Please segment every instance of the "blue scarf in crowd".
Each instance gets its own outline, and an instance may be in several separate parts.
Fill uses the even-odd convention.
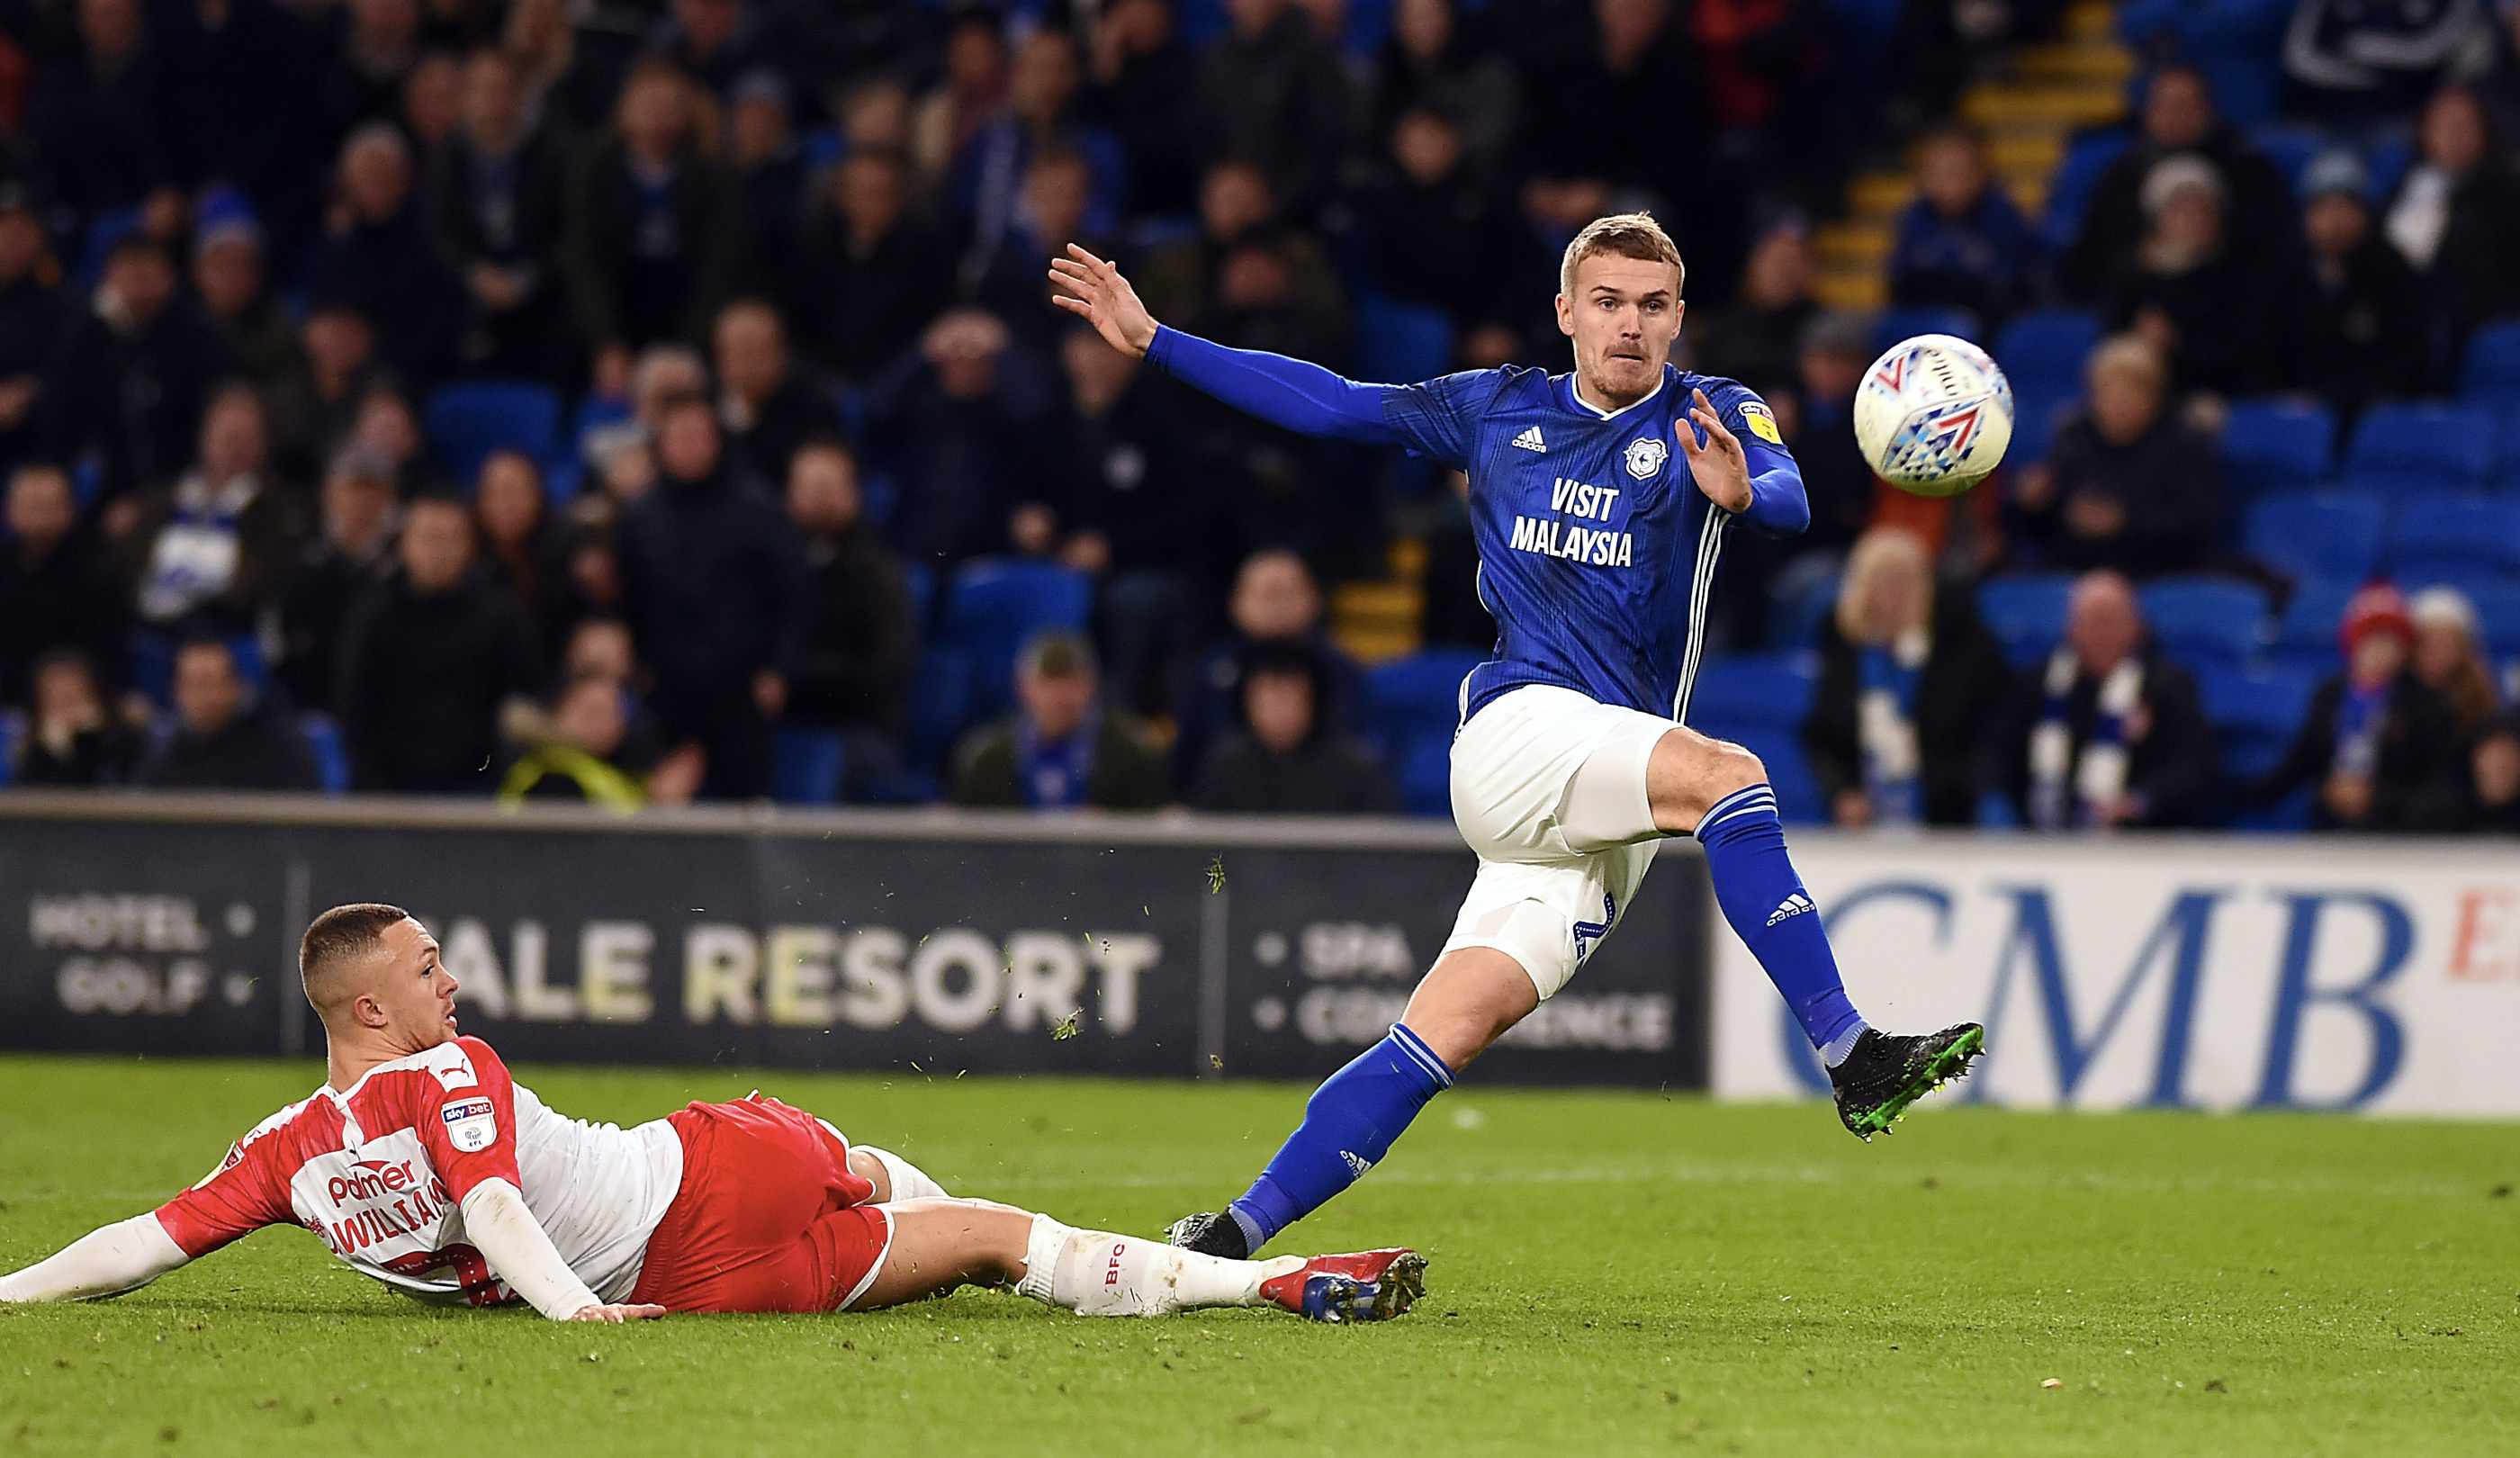
[[[1910,630],[1889,646],[1867,644],[1859,651],[1859,735],[1866,788],[1875,824],[1912,825],[1920,820],[1920,758],[1915,722],[1916,696],[1922,668],[1930,651],[1930,637],[1921,630]]]
[[[1016,773],[1026,805],[1038,809],[1074,807],[1085,803],[1090,791],[1099,736],[1099,715],[1090,709],[1073,731],[1060,741],[1044,741],[1029,713],[1020,719],[1015,746]]]
[[[2349,683],[2338,706],[2334,722],[2335,748],[2330,769],[2335,773],[2368,778],[2376,774],[2380,736],[2391,687],[2388,683],[2367,689]]]
[[[2069,709],[2072,690],[2078,676],[2078,662],[2070,648],[2060,647],[2046,665],[2044,713],[2030,741],[2031,821],[2039,830],[2101,824],[2100,810],[2124,796],[2128,767],[2127,721],[2139,703],[2142,675],[2140,660],[2131,657],[2119,662],[2101,682],[2096,697],[2097,715],[2091,735],[2078,758],[2073,752]]]

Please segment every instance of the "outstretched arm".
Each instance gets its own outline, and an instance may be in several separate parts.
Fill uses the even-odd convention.
[[[175,1243],[153,1212],[100,1228],[44,1260],[0,1279],[0,1301],[64,1301],[102,1299],[137,1289],[187,1263],[191,1257]]]
[[[1807,492],[1791,455],[1755,443],[1746,446],[1726,427],[1703,389],[1696,389],[1688,417],[1697,430],[1681,430],[1678,442],[1688,460],[1693,481],[1713,503],[1773,536],[1801,534],[1811,524]],[[1703,431],[1705,443],[1700,444],[1696,433]]]
[[[1067,256],[1051,261],[1056,304],[1088,320],[1114,348],[1150,362],[1230,405],[1297,433],[1381,444],[1410,444],[1408,437],[1385,422],[1382,404],[1385,386],[1356,383],[1308,362],[1267,352],[1233,349],[1157,324],[1116,266],[1072,244]]]
[[[652,1305],[603,1304],[567,1265],[526,1205],[520,1191],[505,1179],[483,1179],[463,1197],[460,1205],[469,1241],[488,1262],[494,1274],[549,1319],[614,1322],[663,1316],[666,1308]]]

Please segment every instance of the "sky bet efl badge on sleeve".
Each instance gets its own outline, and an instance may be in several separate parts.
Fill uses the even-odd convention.
[[[1763,401],[1749,400],[1742,403],[1739,409],[1751,433],[1772,444],[1782,444],[1780,433],[1771,410]]]
[[[487,1098],[472,1098],[446,1103],[441,1111],[450,1142],[457,1151],[470,1153],[487,1149],[496,1137],[495,1113],[493,1105]]]

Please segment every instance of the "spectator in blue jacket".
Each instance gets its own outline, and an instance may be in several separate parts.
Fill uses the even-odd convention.
[[[1979,137],[1957,124],[1931,133],[1920,149],[1917,177],[1919,195],[1900,217],[1890,265],[1892,301],[1902,305],[1952,306],[1970,309],[1989,327],[2026,301],[2034,289],[2037,247],[2031,228],[2004,191],[1993,183]]]

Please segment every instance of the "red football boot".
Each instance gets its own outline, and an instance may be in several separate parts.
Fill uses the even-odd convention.
[[[1364,1253],[1314,1256],[1295,1268],[1263,1282],[1261,1294],[1287,1311],[1321,1322],[1339,1323],[1386,1320],[1404,1314],[1424,1292],[1425,1257],[1405,1248]]]

